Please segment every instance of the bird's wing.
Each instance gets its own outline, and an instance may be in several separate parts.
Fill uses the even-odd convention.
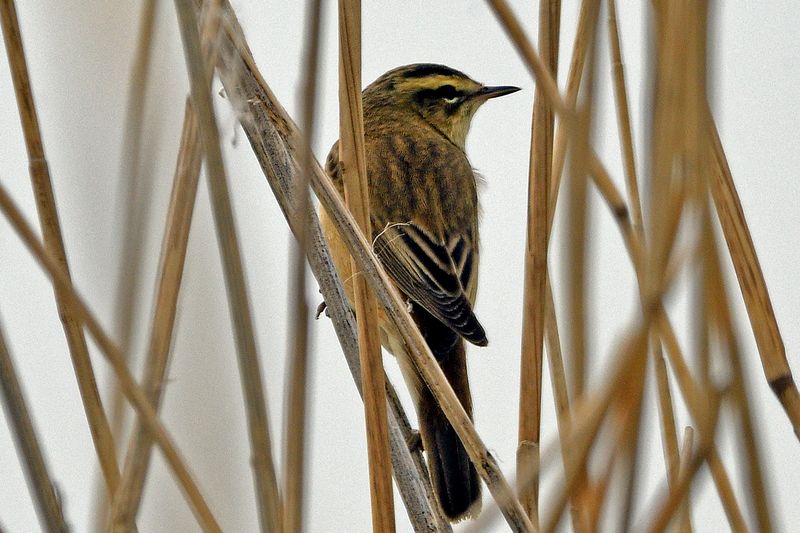
[[[485,332],[472,310],[465,288],[472,282],[474,267],[474,253],[471,245],[464,236],[454,236],[446,244],[433,237],[420,226],[412,222],[401,222],[387,225],[376,237],[373,244],[375,252],[388,272],[404,293],[436,318],[470,342],[480,346],[487,345]]]

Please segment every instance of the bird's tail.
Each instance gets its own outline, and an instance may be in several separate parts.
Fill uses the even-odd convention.
[[[449,520],[456,521],[475,517],[480,511],[480,482],[477,472],[457,434],[427,387],[423,386],[418,389],[417,406],[420,434],[427,457],[432,484],[442,510]],[[460,337],[447,354],[435,354],[444,373],[469,416],[472,417],[472,405],[467,372],[464,341]]]

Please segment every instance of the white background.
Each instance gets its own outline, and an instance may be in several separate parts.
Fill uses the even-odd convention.
[[[513,475],[516,435],[522,271],[531,101],[535,85],[487,6],[481,2],[384,2],[363,2],[363,79],[365,84],[393,66],[420,61],[446,63],[488,84],[518,84],[524,91],[488,104],[476,117],[466,148],[475,167],[484,175],[481,274],[477,312],[492,341],[487,349],[469,349],[476,426],[508,475]],[[139,3],[92,1],[61,3],[24,1],[17,6],[74,282],[106,327],[114,332],[113,300],[118,279],[122,211],[118,202],[123,121],[139,11]],[[798,61],[797,3],[720,2],[713,51],[713,96],[716,116],[794,372],[800,374],[797,274],[800,258],[798,214]],[[226,532],[257,530],[242,400],[208,198],[203,179],[193,223],[163,415]],[[66,515],[77,532],[89,530],[98,469],[49,284],[5,222],[0,222],[0,315],[52,473],[64,495]],[[369,531],[370,517],[362,408],[328,320],[313,322],[310,460],[307,502],[308,531]],[[280,442],[286,329],[288,234],[281,215],[226,100],[216,99],[267,388],[274,442]],[[161,238],[188,86],[172,2],[161,2],[147,103],[144,172],[150,175],[151,216],[147,228],[134,351],[142,354]],[[796,489],[800,484],[800,449],[783,412],[766,385],[737,288],[731,287],[776,524],[783,531],[800,531]],[[595,384],[616,341],[637,312],[635,284],[620,238],[605,209],[595,198],[592,224],[590,370]],[[305,17],[301,2],[238,2],[234,2],[263,75],[292,115],[297,117]],[[33,223],[36,219],[12,87],[4,54],[0,66],[0,179]],[[190,531],[198,529],[160,456],[156,453],[139,520],[140,531]],[[0,420],[0,523],[9,532],[37,531],[38,525],[5,419]],[[621,1],[618,6],[637,145],[643,146],[642,3]],[[316,151],[321,159],[337,136],[335,3],[327,1]],[[596,146],[614,175],[622,177],[606,50],[603,44]],[[637,518],[664,481],[663,462],[656,426],[650,423],[643,443],[646,451]],[[696,531],[726,530],[724,516],[705,470],[691,497]],[[565,79],[579,2],[564,1],[560,79]],[[671,308],[678,330],[691,330],[686,297],[676,297]],[[556,435],[548,380],[544,392],[544,442]],[[537,20],[535,2],[512,2],[533,37]],[[721,453],[742,495],[737,457],[726,437]],[[109,382],[108,368],[92,345],[93,360],[105,391]],[[557,281],[562,274],[558,226],[551,264]],[[397,497],[398,531],[410,529]],[[388,372],[402,390],[395,363],[387,358]],[[313,305],[319,300],[313,279],[308,293]],[[679,405],[679,428],[691,422]],[[552,476],[545,482],[545,503],[552,492]],[[655,407],[651,397],[646,408],[652,423]]]

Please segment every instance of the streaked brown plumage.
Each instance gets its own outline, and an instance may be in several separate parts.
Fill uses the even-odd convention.
[[[483,347],[487,342],[486,334],[472,310],[476,296],[479,249],[477,179],[464,151],[467,132],[474,113],[487,99],[517,91],[516,87],[485,87],[452,68],[433,64],[414,64],[388,71],[363,91],[364,125],[373,248],[393,281],[409,301],[414,319],[469,416],[473,414],[467,373],[464,340]],[[441,509],[450,520],[458,520],[476,516],[480,508],[480,482],[461,442],[407,356],[405,347],[390,321],[381,313],[380,320],[382,344],[397,357],[415,401],[423,446],[427,454],[432,483]],[[323,209],[321,223],[349,297],[353,298],[352,271],[346,247]],[[343,195],[337,142],[327,158],[326,169]]]

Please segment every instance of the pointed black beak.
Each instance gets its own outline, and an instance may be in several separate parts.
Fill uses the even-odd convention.
[[[475,93],[475,96],[482,99],[490,99],[514,93],[521,90],[519,87],[511,86],[484,86]]]

